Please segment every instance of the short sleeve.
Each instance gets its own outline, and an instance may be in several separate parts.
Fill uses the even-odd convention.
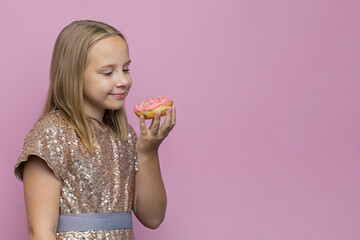
[[[130,124],[128,126],[128,142],[131,143],[133,148],[134,154],[133,153],[134,159],[134,163],[133,161],[135,173],[139,172],[138,171],[138,165],[137,156],[136,147],[136,143],[138,139],[136,132],[134,130]]]
[[[66,156],[64,148],[64,139],[63,131],[59,125],[56,121],[52,121],[48,117],[47,119],[37,122],[27,135],[25,139],[22,151],[14,168],[14,173],[17,178],[21,181],[23,181],[23,172],[24,162],[26,162],[31,155],[37,156],[44,160],[57,178],[63,183],[64,178],[66,169]]]

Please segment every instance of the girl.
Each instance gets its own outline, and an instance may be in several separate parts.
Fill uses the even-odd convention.
[[[160,126],[160,114],[156,115],[148,129],[142,116],[139,121],[140,133],[139,139],[127,120],[124,108],[124,103],[132,83],[129,71],[130,60],[128,46],[122,34],[114,28],[104,23],[87,20],[74,22],[63,29],[56,40],[51,64],[50,83],[47,99],[42,114],[26,137],[23,150],[15,166],[14,173],[24,184],[24,192],[29,234],[31,240],[72,239],[133,239],[131,216],[131,210],[143,225],[153,229],[157,228],[164,219],[166,207],[166,194],[160,171],[158,151],[159,146],[175,125],[176,118],[175,107],[168,110],[164,122]]]

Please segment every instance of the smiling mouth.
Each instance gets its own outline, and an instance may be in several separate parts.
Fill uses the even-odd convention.
[[[126,94],[127,93],[122,93],[118,94],[110,94],[116,98],[120,99],[125,98]]]

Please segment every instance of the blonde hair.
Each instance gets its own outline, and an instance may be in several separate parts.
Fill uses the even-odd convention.
[[[123,35],[116,29],[104,23],[90,20],[84,20],[73,22],[64,28],[60,33],[56,41],[53,51],[50,74],[50,84],[45,104],[40,119],[43,117],[56,111],[60,111],[65,120],[76,132],[81,140],[90,151],[94,150],[92,142],[95,137],[92,129],[90,126],[90,119],[85,113],[83,107],[83,83],[84,73],[87,62],[87,56],[90,49],[94,44],[100,40],[110,36],[118,35],[126,41]],[[121,140],[126,140],[128,124],[124,107],[119,110],[105,110],[103,122],[113,130]]]

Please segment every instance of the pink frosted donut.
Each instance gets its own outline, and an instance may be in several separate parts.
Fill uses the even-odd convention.
[[[171,107],[173,105],[173,101],[169,97],[159,96],[155,96],[157,97],[150,98],[144,101],[142,101],[134,107],[134,112],[139,118],[142,114],[143,115],[145,119],[152,119],[154,118],[156,113],[161,111],[161,116],[162,116],[166,115],[167,109]]]

